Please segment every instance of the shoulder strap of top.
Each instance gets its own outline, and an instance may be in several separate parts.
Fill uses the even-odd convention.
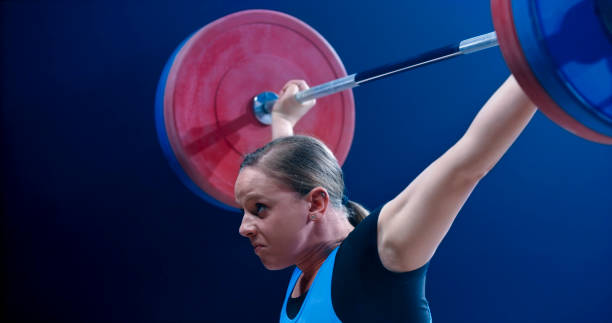
[[[296,267],[290,281],[280,315],[280,323],[299,322],[340,322],[334,311],[331,298],[331,282],[333,273],[333,269],[338,248],[335,248],[330,254],[319,269],[297,315],[294,319],[289,319],[286,313],[286,308],[288,300],[296,284],[298,279],[302,272]]]
[[[286,313],[286,308],[288,300],[294,288],[296,283],[302,272],[301,271],[296,265],[295,267],[289,282],[284,300],[282,308],[280,315],[280,322],[288,322],[285,320],[287,317],[285,313]]]

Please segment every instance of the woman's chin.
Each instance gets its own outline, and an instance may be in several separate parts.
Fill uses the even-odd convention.
[[[263,261],[265,260],[260,258],[261,261],[264,267],[268,270],[282,270],[287,268],[292,265],[290,264],[282,264],[274,262],[268,261]]]

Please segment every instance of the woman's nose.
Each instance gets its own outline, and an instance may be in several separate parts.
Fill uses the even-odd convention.
[[[251,237],[255,235],[256,231],[255,232],[255,227],[253,223],[250,219],[249,215],[245,214],[244,213],[241,224],[239,228],[239,234],[245,237]]]

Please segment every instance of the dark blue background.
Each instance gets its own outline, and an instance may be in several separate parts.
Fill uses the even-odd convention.
[[[156,85],[167,57],[186,36],[213,20],[242,9],[259,8],[279,10],[298,17],[318,30],[335,48],[349,72],[356,72],[493,30],[487,1],[267,1],[51,2],[1,1],[1,90],[3,298],[3,320],[82,321],[175,321],[183,320],[275,322],[290,271],[268,272],[262,267],[246,240],[238,236],[239,216],[208,205],[185,188],[170,169],[160,149],[154,127],[153,107]],[[435,322],[612,322],[612,170],[612,147],[595,144],[571,135],[538,113],[521,137],[473,193],[431,263],[426,290]],[[344,167],[350,197],[372,208],[390,199],[459,138],[486,99],[509,73],[497,48],[376,82],[355,90],[357,117],[354,144]]]

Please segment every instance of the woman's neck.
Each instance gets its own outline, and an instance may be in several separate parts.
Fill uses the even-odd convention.
[[[341,214],[326,214],[322,219],[318,219],[314,226],[311,238],[316,241],[310,247],[296,262],[296,266],[303,272],[294,291],[294,295],[299,292],[296,297],[302,294],[308,290],[318,271],[329,255],[348,235],[354,228],[349,222],[345,215]]]

